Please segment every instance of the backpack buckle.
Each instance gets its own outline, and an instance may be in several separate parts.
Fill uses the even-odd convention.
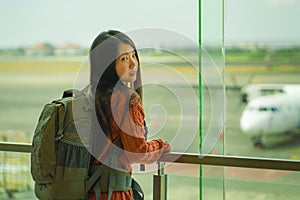
[[[59,134],[57,135],[59,136],[55,137],[55,141],[58,141],[63,138],[64,135],[63,134]]]

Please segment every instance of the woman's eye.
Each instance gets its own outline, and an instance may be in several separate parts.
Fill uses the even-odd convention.
[[[126,57],[122,57],[121,60],[124,61],[129,59]]]

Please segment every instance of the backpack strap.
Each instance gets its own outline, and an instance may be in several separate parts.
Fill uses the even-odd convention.
[[[112,193],[114,189],[114,187],[116,183],[116,175],[115,170],[111,170],[109,176],[109,181],[108,196],[108,200],[110,200],[112,195]]]
[[[88,192],[91,188],[91,186],[93,186],[93,190],[95,194],[96,198],[96,200],[100,200],[101,190],[100,184],[95,184],[94,186],[94,183],[98,180],[102,173],[104,168],[104,165],[100,165],[96,171],[97,172],[94,172],[92,176],[87,182],[90,181],[90,184],[88,188],[87,186],[87,190]]]
[[[65,123],[67,112],[67,103],[59,101],[54,101],[51,103],[60,104],[62,105],[64,109],[63,120],[59,120],[59,116],[57,116],[58,123],[56,124],[58,124],[57,131],[57,135],[55,139],[56,141],[60,140],[63,136],[64,126],[65,128]],[[57,109],[59,109],[58,107]],[[59,113],[58,111],[57,113]]]
[[[99,178],[92,187],[90,191],[92,191],[96,194],[96,199],[99,200],[98,195],[100,198],[101,192],[109,193],[108,194],[108,195],[111,199],[113,191],[120,191],[125,192],[129,190],[132,186],[132,178],[129,172],[122,171],[114,169],[104,165],[96,166],[94,165],[92,168],[97,171],[99,167],[103,167],[104,168],[100,177]]]
[[[55,100],[51,103],[58,104],[62,105],[64,109],[63,120],[59,120],[59,116],[57,116],[58,121],[57,125],[58,123],[57,131],[57,135],[55,139],[56,141],[60,140],[63,136],[63,132],[65,127],[66,116],[67,114],[68,104],[64,101],[59,100]],[[76,94],[81,93],[83,94],[83,92],[77,89],[68,89],[63,92],[62,98],[72,97]],[[57,113],[59,113],[58,111]]]
[[[96,184],[93,188],[95,194],[96,200],[100,200],[101,190],[101,188],[99,184]]]
[[[99,167],[97,169],[92,175],[86,182],[86,190],[89,191],[99,178],[101,175],[103,171],[104,167],[104,165],[99,165]]]
[[[116,174],[115,170],[111,170],[110,169],[109,182],[108,199],[109,200],[111,199],[112,194],[114,187],[116,183]],[[115,169],[116,169],[119,155],[115,150],[112,155],[112,167]],[[116,143],[117,145],[117,142]]]

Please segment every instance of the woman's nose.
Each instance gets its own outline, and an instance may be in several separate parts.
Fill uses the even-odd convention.
[[[131,57],[130,60],[130,68],[132,68],[136,67],[138,63],[136,58],[135,57]]]

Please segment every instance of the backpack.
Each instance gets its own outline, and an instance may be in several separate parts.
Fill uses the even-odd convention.
[[[90,103],[85,90],[82,91],[69,89],[71,90],[65,90],[61,99],[55,100],[45,105],[40,115],[34,134],[32,142],[31,161],[31,173],[32,177],[35,182],[35,194],[38,199],[87,199],[89,192],[94,191],[98,200],[101,192],[109,192],[110,197],[113,191],[127,191],[133,187],[137,194],[137,199],[143,199],[144,195],[139,185],[133,180],[128,172],[120,171],[108,167],[102,164],[92,167],[91,162],[92,156],[85,146],[90,144],[90,137],[92,122],[91,118],[92,114],[89,108]],[[73,115],[72,105],[76,104],[76,110],[79,109],[80,115]],[[80,134],[79,136],[76,124],[80,124]]]

